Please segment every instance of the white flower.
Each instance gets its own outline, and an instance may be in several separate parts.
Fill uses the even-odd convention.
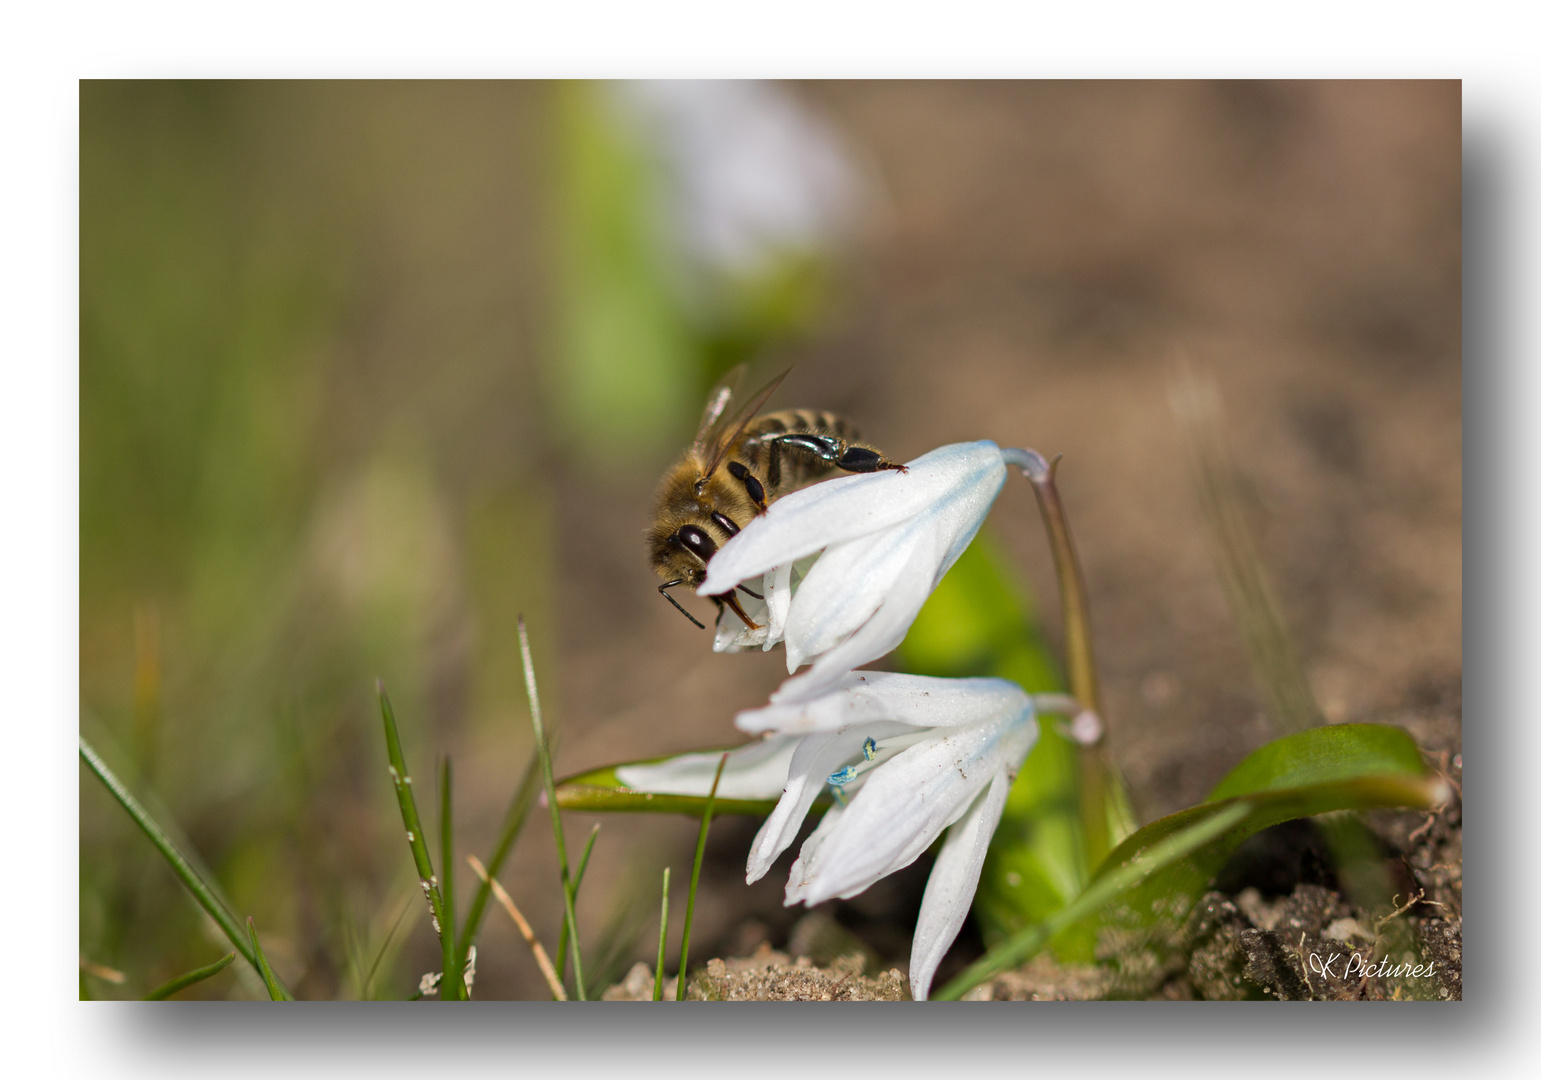
[[[896,649],[936,585],[976,534],[1005,480],[1007,463],[1021,453],[984,441],[943,446],[908,463],[908,472],[889,471],[832,478],[779,499],[713,555],[698,596],[716,596],[757,578],[766,600],[747,612],[762,628],[751,632],[730,612],[719,623],[716,647],[721,650],[785,642],[789,673],[812,660],[811,670],[784,683],[771,700],[787,704],[816,697],[849,671]]]
[[[1013,778],[1037,738],[1036,711],[1076,712],[1074,702],[1062,695],[1029,695],[1009,681],[988,678],[948,679],[880,672],[850,672],[819,696],[739,713],[735,724],[745,732],[770,734],[779,748],[788,737],[798,737],[781,799],[755,839],[748,861],[747,881],[757,881],[792,842],[815,797],[829,784],[841,804],[831,808],[803,845],[788,880],[784,902],[811,905],[836,897],[848,898],[916,860],[951,826],[927,884],[912,946],[910,977],[914,998],[924,1000],[941,959],[961,928],[976,890],[983,862]]]
[[[659,141],[669,187],[669,213],[688,253],[705,266],[734,277],[760,273],[771,262],[785,254],[823,251],[843,232],[856,211],[861,190],[856,171],[836,136],[782,89],[770,82],[682,80],[629,82],[616,85],[624,105],[629,105]]]

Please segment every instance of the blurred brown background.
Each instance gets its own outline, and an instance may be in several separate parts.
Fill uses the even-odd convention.
[[[639,544],[658,474],[685,443],[711,373],[742,355],[794,369],[773,404],[838,409],[892,456],[979,437],[1064,455],[1059,479],[1085,563],[1112,750],[1145,820],[1196,800],[1270,729],[1216,570],[1168,394],[1180,362],[1215,380],[1249,516],[1296,649],[1328,719],[1388,718],[1459,692],[1461,667],[1460,85],[1456,83],[854,83],[783,84],[774,92],[838,146],[852,183],[816,264],[763,320],[729,298],[705,318],[664,270],[606,292],[606,268],[646,266],[650,232],[605,216],[612,191],[655,193],[594,131],[610,91],[603,87],[480,83],[85,84],[82,91],[82,730],[187,833],[241,914],[255,914],[280,971],[302,997],[358,995],[357,956],[372,957],[401,911],[407,920],[369,993],[400,998],[438,964],[385,776],[372,678],[390,686],[422,798],[438,752],[454,755],[461,851],[485,855],[531,744],[513,628],[517,611],[529,617],[547,714],[562,727],[557,772],[737,741],[729,721],[786,677],[781,653],[725,656],[657,596]],[[82,773],[81,954],[116,967],[145,988],[224,951],[132,826]],[[652,955],[660,868],[687,879],[693,821],[605,817],[579,908],[586,941],[636,896],[637,958]],[[742,865],[756,822],[716,825],[691,950],[698,959],[786,937],[780,872],[746,889]],[[561,911],[550,831],[533,817],[502,879],[551,948]],[[1048,612],[1055,585],[1028,485],[1010,482],[991,522]],[[476,997],[541,997],[535,965],[500,912],[482,933]],[[864,917],[894,924],[878,947],[902,960],[923,865],[865,900]],[[625,392],[586,414],[590,379]],[[584,345],[582,328],[603,325],[620,345]],[[620,375],[584,363],[607,347]],[[566,829],[575,848],[590,822],[573,814]],[[252,994],[229,976],[213,996]]]

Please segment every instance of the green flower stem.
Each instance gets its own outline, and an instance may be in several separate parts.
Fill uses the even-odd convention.
[[[1018,465],[1032,483],[1052,548],[1061,597],[1067,669],[1071,692],[1083,707],[1102,717],[1101,701],[1090,632],[1088,604],[1083,574],[1055,479],[1059,458],[1049,462],[1035,451],[1006,451],[1007,459]],[[1079,745],[1079,800],[1087,869],[1098,866],[1112,848],[1108,822],[1108,768],[1101,744]]]
[[[653,1000],[658,1002],[662,999],[668,919],[670,868],[666,867],[663,872],[662,896],[659,937],[653,994]]]
[[[707,837],[720,778],[729,753],[724,751],[720,759],[703,813],[693,864],[683,929],[680,964],[677,981],[677,1000],[686,1001],[686,982],[689,946],[696,895]]]
[[[145,1000],[152,1001],[164,1000],[186,988],[220,973],[233,962],[236,953],[232,951],[213,963],[188,972],[165,983],[153,990],[146,996]]]
[[[263,971],[257,954],[235,917],[202,879],[158,824],[132,795],[86,740],[81,738],[79,751],[82,758],[159,851],[194,898],[216,923],[235,947],[259,974]],[[287,997],[288,993],[281,980],[274,979]]]
[[[544,731],[527,631],[523,615],[519,614],[517,622],[521,653],[532,720],[559,861],[566,925],[570,933],[570,941],[577,995],[580,1001],[587,1000],[574,907],[574,893],[564,840],[560,810],[555,794],[555,786],[550,753]]]
[[[428,904],[433,927],[442,944],[446,938],[444,909],[438,881],[434,873],[412,788],[412,781],[405,764],[393,711],[382,682],[378,682],[377,687],[389,758],[389,772],[397,797],[409,845],[422,889]]]
[[[970,966],[932,996],[931,1000],[957,1000],[974,987],[1024,963],[1040,950],[1060,931],[1095,913],[1154,872],[1180,859],[1217,838],[1246,818],[1253,808],[1247,802],[1237,802],[1196,825],[1167,837],[1136,857],[1097,879],[1072,902],[1048,918],[1017,933]]]

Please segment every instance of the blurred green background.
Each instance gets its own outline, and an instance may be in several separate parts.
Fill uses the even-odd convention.
[[[650,84],[427,82],[85,82],[80,107],[80,730],[164,821],[176,823],[299,997],[407,996],[438,961],[388,783],[372,686],[386,680],[425,807],[439,753],[454,755],[460,850],[485,856],[531,746],[514,627],[526,613],[548,716],[563,727],[557,772],[735,741],[732,712],[759,704],[785,674],[779,652],[723,657],[656,595],[640,542],[657,476],[688,441],[707,386],[740,359],[793,371],[772,405],[837,409],[901,461],[943,443],[984,437],[1066,455],[1059,479],[1086,565],[1111,745],[1143,820],[1194,801],[1270,732],[1207,548],[1166,397],[1174,358],[1195,361],[1223,390],[1250,516],[1312,685],[1330,720],[1378,716],[1460,680],[1460,102],[1459,83],[976,83]],[[81,976],[84,995],[130,998],[227,950],[127,818],[81,770],[80,956],[126,977]],[[686,819],[605,819],[578,912],[586,936],[648,937],[661,867],[685,880],[696,827]],[[742,863],[757,822],[714,824],[693,938],[701,958],[787,941],[778,872],[746,889]],[[886,960],[903,961],[926,860],[837,909]],[[549,830],[528,829],[502,878],[550,949],[561,911]],[[1055,595],[1033,499],[1009,486],[993,515],[1000,548],[1032,595]],[[529,953],[497,911],[484,928],[476,997],[542,997]],[[266,996],[240,963],[189,996]]]
[[[81,98],[81,672],[84,734],[175,822],[243,912],[253,913],[302,997],[360,993],[359,958],[388,933],[408,891],[369,688],[385,677],[424,779],[433,753],[454,746],[465,758],[462,786],[486,818],[530,748],[513,627],[525,612],[541,662],[552,663],[558,582],[552,488],[565,480],[648,490],[664,462],[687,442],[707,386],[727,368],[809,328],[824,297],[824,230],[845,193],[791,171],[763,213],[690,156],[761,129],[828,154],[821,132],[772,91],[747,85],[714,95],[703,114],[688,86],[653,94],[603,84],[84,83]],[[131,974],[122,990],[94,982],[85,992],[132,992],[202,962],[211,947],[194,909],[90,782],[82,787],[82,956]],[[702,182],[728,194],[692,221],[686,200]]]

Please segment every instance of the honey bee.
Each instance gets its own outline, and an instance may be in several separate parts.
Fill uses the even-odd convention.
[[[683,584],[697,589],[705,579],[707,563],[721,546],[777,498],[836,469],[856,474],[886,470],[907,471],[905,466],[889,461],[880,451],[857,440],[857,434],[844,419],[830,412],[794,409],[755,416],[786,375],[785,371],[732,413],[728,412],[746,368],[740,365],[709,396],[696,437],[682,457],[666,473],[657,489],[655,514],[646,539],[652,568],[665,580],[658,592],[699,628],[706,629],[667,590]],[[726,605],[751,629],[758,629],[731,591],[710,597],[717,604],[719,620]],[[758,599],[764,598],[742,585],[737,588]]]

